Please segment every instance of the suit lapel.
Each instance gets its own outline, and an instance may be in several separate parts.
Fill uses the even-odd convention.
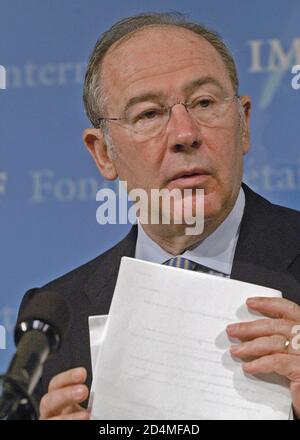
[[[89,299],[94,314],[100,314],[108,313],[114,290],[118,274],[120,264],[122,256],[134,257],[137,237],[137,226],[134,225],[126,237],[119,243],[102,256],[102,258],[98,268],[85,284],[84,289],[85,293]]]
[[[299,282],[294,275],[289,269],[291,265],[300,254],[299,237],[295,237],[285,228],[284,219],[276,215],[272,204],[256,194],[245,185],[242,186],[245,192],[246,200],[245,209],[240,229],[239,237],[234,259],[231,277],[235,279],[277,289],[282,291],[283,296],[299,303],[300,287]]]
[[[99,257],[98,267],[88,279],[84,286],[84,292],[88,299],[89,304],[85,304],[85,306],[78,310],[78,314],[75,320],[75,324],[73,327],[73,336],[74,346],[78,348],[73,351],[73,360],[74,366],[84,365],[87,369],[87,383],[89,387],[92,379],[91,364],[90,345],[88,317],[95,315],[103,315],[108,314],[117,278],[119,267],[122,256],[134,257],[137,235],[137,226],[133,226],[127,236],[119,243],[114,247]],[[77,322],[81,324],[76,325]]]

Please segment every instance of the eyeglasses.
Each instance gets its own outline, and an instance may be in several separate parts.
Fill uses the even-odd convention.
[[[140,140],[156,137],[162,134],[167,126],[171,117],[173,107],[177,105],[183,105],[190,116],[196,124],[208,126],[209,127],[216,126],[222,121],[231,104],[235,99],[239,99],[238,94],[231,97],[219,98],[214,98],[206,96],[200,96],[189,102],[180,102],[176,103],[171,106],[164,106],[157,104],[150,104],[141,110],[130,109],[125,113],[124,117],[115,118],[111,117],[102,117],[98,120],[100,125],[101,121],[118,122],[123,126],[131,131],[132,135]]]

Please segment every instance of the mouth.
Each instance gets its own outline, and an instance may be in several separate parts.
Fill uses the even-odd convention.
[[[168,181],[167,188],[170,189],[177,188],[181,189],[196,188],[202,188],[205,182],[209,176],[208,172],[202,169],[192,169],[190,170],[184,170],[177,173],[170,179]]]

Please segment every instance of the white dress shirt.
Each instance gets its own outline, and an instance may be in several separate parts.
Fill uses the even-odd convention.
[[[243,214],[245,205],[245,195],[243,189],[241,188],[234,206],[230,213],[214,232],[191,249],[186,250],[181,256],[182,257],[221,273],[229,277],[231,273],[234,255],[239,233],[239,229]],[[174,256],[163,249],[146,234],[140,223],[138,223],[138,232],[136,249],[135,254],[135,258],[156,263],[161,264],[174,257]]]

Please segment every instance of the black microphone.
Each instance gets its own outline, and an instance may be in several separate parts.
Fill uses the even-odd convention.
[[[67,329],[69,321],[69,310],[65,301],[62,296],[55,292],[49,291],[44,291],[33,296],[21,311],[15,329],[15,341],[17,348],[16,352],[10,364],[6,374],[1,377],[0,388],[0,419],[20,420],[21,419],[37,419],[38,415],[37,407],[33,395],[36,386],[42,374],[44,364],[50,354],[56,352],[59,348],[64,334]]]

